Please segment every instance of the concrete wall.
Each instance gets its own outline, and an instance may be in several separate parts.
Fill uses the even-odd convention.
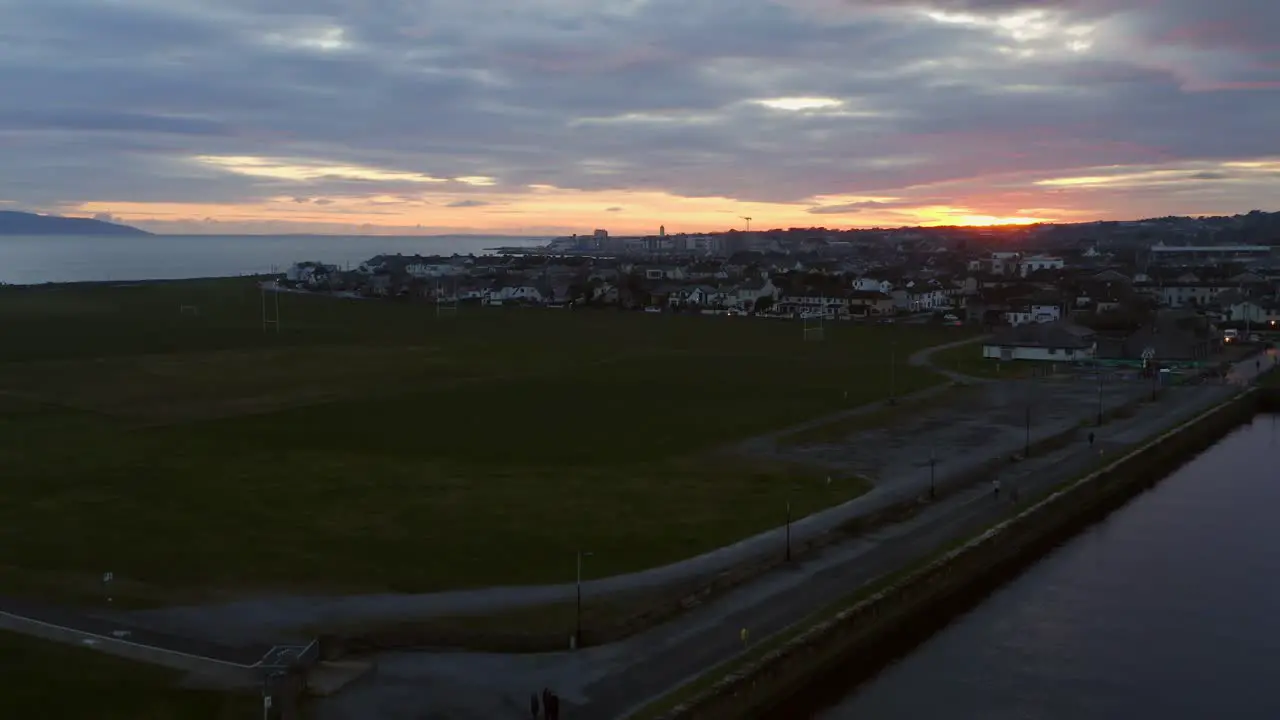
[[[1104,468],[1056,492],[994,528],[797,637],[663,716],[663,720],[713,719],[736,720],[776,713],[778,717],[808,716],[799,706],[813,703],[809,689],[837,670],[842,690],[874,672],[955,615],[967,609],[1000,584],[1056,546],[1160,479],[1251,417],[1258,410],[1264,393],[1255,389],[1243,393],[1146,444]]]

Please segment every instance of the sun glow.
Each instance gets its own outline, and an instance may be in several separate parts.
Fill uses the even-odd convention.
[[[964,215],[957,219],[957,225],[984,227],[1010,225],[1027,225],[1048,222],[1045,218],[1018,217],[1018,216],[1003,217],[987,215]]]
[[[752,102],[770,109],[791,112],[799,112],[840,108],[844,103],[840,100],[832,98],[814,97],[782,97],[784,98],[761,99]]]

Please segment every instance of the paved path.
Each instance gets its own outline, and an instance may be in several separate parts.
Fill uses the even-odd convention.
[[[613,720],[742,652],[739,630],[748,627],[754,642],[761,642],[880,576],[933,553],[942,544],[973,533],[1016,511],[1010,502],[995,500],[986,485],[963,491],[928,508],[909,521],[827,549],[783,571],[770,573],[669,623],[622,642],[572,653],[518,656],[466,653],[389,653],[379,657],[376,675],[319,706],[318,720],[378,720],[405,717],[446,717],[458,720],[516,718],[525,716],[524,700],[531,688],[554,687],[566,701],[573,719]],[[1096,437],[1092,447],[1083,439],[1065,448],[1008,467],[1001,475],[1005,488],[1031,493],[1047,490],[1096,466],[1100,453],[1119,454],[1217,404],[1241,388],[1230,385],[1203,385],[1170,389],[1158,404],[1144,406],[1132,417],[1089,429]],[[1252,359],[1239,364],[1232,379],[1246,384],[1256,371]]]
[[[135,621],[181,633],[208,631],[243,642],[268,637],[280,642],[298,639],[290,635],[302,627],[487,613],[572,601],[578,592],[575,583],[547,585],[506,586],[423,594],[377,594],[338,596],[293,596],[239,601],[216,606],[175,607],[137,613]],[[658,589],[709,578],[737,566],[769,556],[785,542],[785,527],[779,527],[704,554],[657,568],[583,582],[582,592],[595,597]],[[791,524],[792,541],[798,545],[824,534],[856,518],[875,513],[922,492],[917,482],[880,485],[859,497],[797,521]],[[845,417],[875,412],[884,406],[874,403],[745,441],[740,449],[751,454],[770,454],[777,437]],[[982,337],[965,339],[916,352],[907,359],[911,365],[928,368],[931,352],[981,341]],[[900,398],[904,401],[935,394],[947,388],[943,384]],[[1054,428],[1037,428],[1034,439],[1053,434]],[[964,475],[965,467],[944,468],[944,474]],[[948,479],[941,476],[938,485],[945,488]],[[953,373],[969,382],[973,379]]]
[[[911,521],[827,550],[786,572],[770,573],[720,600],[627,641],[574,654],[503,656],[467,654],[389,654],[376,681],[326,704],[324,717],[401,717],[404,706],[425,703],[427,717],[448,706],[447,718],[522,716],[529,688],[552,684],[582,711],[576,716],[608,718],[739,652],[737,628],[748,625],[758,641],[806,616],[817,602],[848,593],[868,580],[935,546],[941,539],[985,524],[1004,510],[984,500],[986,488],[977,488],[936,504]],[[258,665],[279,652],[273,645],[236,638],[218,625],[242,612],[250,617],[241,627],[263,630],[262,615],[293,628],[355,609],[401,612],[433,607],[450,614],[463,607],[478,611],[568,599],[572,585],[493,589],[440,595],[289,599],[174,611],[190,621],[207,623],[222,642],[157,630],[146,612],[127,620],[121,614],[73,611],[0,597],[0,628],[91,647],[139,660],[212,676],[261,672]],[[1172,402],[1098,430],[1102,446],[1120,449],[1222,400],[1234,388],[1209,386],[1174,389]],[[1029,489],[1083,468],[1089,460],[1077,446],[1018,465],[1007,479],[1011,484],[1026,483]],[[794,524],[793,535],[821,531],[844,518],[829,511]],[[1237,362],[1228,379],[1242,386],[1275,358]],[[781,529],[738,544],[774,553],[781,539]],[[585,584],[588,598],[606,594],[613,578]],[[651,572],[625,576],[619,585],[648,582],[662,575]],[[514,683],[477,694],[469,691],[497,680]],[[394,695],[395,714],[383,715],[378,709],[382,701]],[[397,684],[397,678],[410,678],[408,689]],[[440,691],[423,695],[437,683]],[[925,364],[929,354],[917,354]]]
[[[107,613],[100,615],[81,609],[74,610],[10,598],[0,598],[0,629],[100,650],[108,653],[199,675],[206,680],[222,680],[231,685],[255,684],[261,678],[256,666],[273,650],[271,645],[257,644],[233,646],[195,638],[160,632],[109,617]]]
[[[983,342],[992,336],[983,335],[923,349],[912,354],[908,359],[909,364],[916,367],[927,367],[953,381],[967,384],[992,382],[992,379],[971,376],[947,369],[936,364],[932,360],[933,355],[938,352],[954,348]]]

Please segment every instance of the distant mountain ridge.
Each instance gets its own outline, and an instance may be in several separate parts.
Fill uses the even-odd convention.
[[[114,236],[151,235],[151,233],[130,226],[93,219],[47,215],[16,211],[0,211],[0,235],[91,235]]]

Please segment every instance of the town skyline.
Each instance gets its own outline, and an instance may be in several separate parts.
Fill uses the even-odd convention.
[[[18,0],[0,8],[0,20],[13,36],[0,52],[0,90],[24,104],[0,110],[0,207],[106,219],[165,234],[321,233],[561,235],[604,227],[617,234],[650,234],[660,225],[686,232],[723,231],[747,226],[846,228],[1063,223],[1184,215],[1231,215],[1266,206],[1280,187],[1280,146],[1271,130],[1280,119],[1280,60],[1265,29],[1280,23],[1280,6],[1256,8],[1249,0],[1120,1],[1080,0],[862,0],[692,0],[534,0],[493,17],[461,0],[278,1],[269,12],[251,2]]]

